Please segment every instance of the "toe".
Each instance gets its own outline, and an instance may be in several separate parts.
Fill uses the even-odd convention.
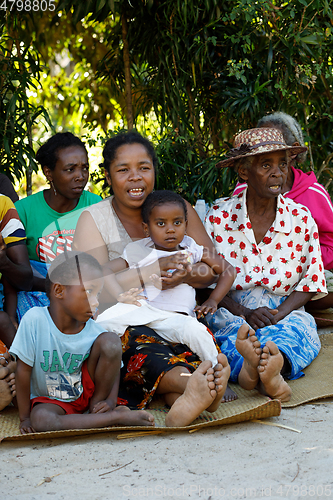
[[[275,355],[279,353],[279,350],[276,344],[272,341],[267,341],[266,344],[266,346],[268,350],[268,352],[272,354],[273,355]]]
[[[207,360],[205,361],[203,361],[199,366],[196,371],[202,374],[206,374],[208,371],[212,366],[212,365],[211,361]]]

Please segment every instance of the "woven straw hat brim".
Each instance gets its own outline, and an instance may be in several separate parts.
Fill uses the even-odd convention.
[[[251,156],[255,156],[268,153],[272,151],[280,151],[284,150],[289,151],[293,154],[297,155],[300,153],[307,151],[308,148],[303,146],[280,146],[275,144],[273,145],[266,145],[263,147],[255,149],[251,152],[237,156],[227,159],[221,161],[216,164],[216,168],[232,167],[235,161],[239,159]],[[264,151],[261,149],[265,149]]]

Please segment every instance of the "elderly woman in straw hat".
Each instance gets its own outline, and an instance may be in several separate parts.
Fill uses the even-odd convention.
[[[281,192],[287,176],[290,157],[307,149],[300,146],[287,146],[279,129],[259,128],[241,132],[235,137],[234,146],[227,159],[219,163],[216,167],[234,167],[241,179],[247,182],[247,188],[236,197],[218,199],[206,217],[206,229],[211,236],[216,248],[237,270],[237,276],[228,297],[222,302],[222,307],[214,314],[206,317],[223,352],[227,355],[231,368],[231,382],[238,382],[244,388],[250,390],[256,387],[263,393],[284,402],[290,399],[291,391],[284,378],[295,379],[302,376],[302,369],[309,365],[319,352],[320,344],[314,320],[304,309],[305,303],[326,295],[326,287],[318,236],[318,229],[308,209],[282,196]]]

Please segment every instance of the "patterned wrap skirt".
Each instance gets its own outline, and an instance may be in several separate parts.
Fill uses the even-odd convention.
[[[302,370],[310,364],[319,353],[321,346],[314,318],[301,307],[289,314],[275,325],[270,325],[255,331],[262,348],[268,340],[273,341],[288,360],[290,365],[290,373],[285,376],[290,379],[296,379],[304,375]],[[230,382],[237,383],[239,373],[243,363],[243,358],[236,349],[235,344],[238,330],[245,320],[239,316],[235,316],[224,308],[220,308],[213,315],[207,314],[206,321],[223,353],[227,356],[231,369]],[[266,306],[270,309],[276,309],[287,297],[274,294],[260,287],[248,290],[234,291],[228,293],[232,299],[246,307],[253,309]]]
[[[180,344],[172,344],[166,341],[151,329],[145,326],[140,326],[132,327],[130,326],[121,338],[122,342],[123,356],[122,355],[123,364],[121,371],[120,383],[118,399],[118,405],[125,405],[132,409],[143,409],[149,404],[157,388],[160,381],[164,374],[176,366],[183,366],[187,368],[192,372],[199,366],[200,362],[199,358],[189,350],[187,346]]]

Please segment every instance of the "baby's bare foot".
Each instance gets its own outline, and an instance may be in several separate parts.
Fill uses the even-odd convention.
[[[241,387],[247,390],[251,390],[255,388],[259,380],[258,369],[257,369],[260,361],[260,357],[262,350],[259,342],[255,334],[254,330],[250,329],[247,324],[243,324],[238,331],[235,345],[238,352],[242,355],[244,359],[242,367],[238,377],[238,382]]]
[[[238,399],[238,397],[237,395],[228,385],[221,401],[221,403],[225,403],[233,401],[237,399]]]
[[[261,358],[259,363],[258,370],[260,380],[259,391],[275,399],[279,399],[282,402],[286,402],[290,400],[292,391],[288,384],[282,377],[281,373],[284,363],[284,359],[281,353],[275,343],[271,341],[267,341],[265,346],[262,350]]]
[[[175,401],[165,419],[166,426],[175,427],[182,427],[188,425],[200,415],[200,413],[210,406],[214,401],[217,395],[217,391],[215,388],[215,380],[214,371],[211,367],[211,361],[203,361],[189,378],[184,393]]]
[[[212,412],[216,411],[220,405],[225,393],[230,374],[230,367],[227,359],[224,354],[220,353],[217,357],[218,363],[214,368],[214,380],[215,384],[216,396],[212,404],[208,408],[207,406],[207,411]]]

